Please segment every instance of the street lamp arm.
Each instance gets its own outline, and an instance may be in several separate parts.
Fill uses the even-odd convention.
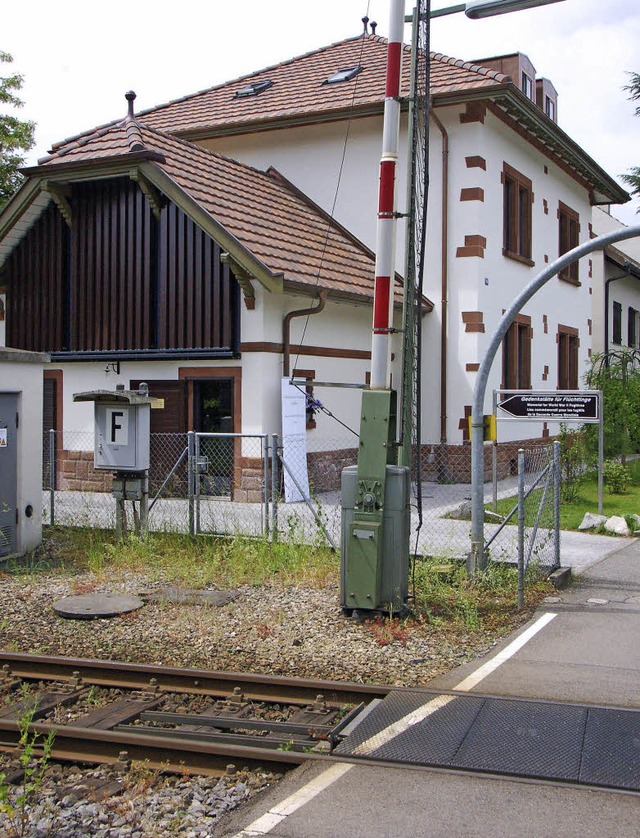
[[[472,499],[471,550],[468,568],[472,574],[477,567],[483,568],[486,562],[484,555],[484,506],[483,419],[484,402],[489,375],[494,359],[503,339],[516,316],[535,293],[560,271],[580,258],[616,242],[640,236],[640,224],[620,230],[616,230],[588,241],[567,252],[548,266],[522,290],[502,317],[492,337],[478,371],[472,407],[471,464]]]

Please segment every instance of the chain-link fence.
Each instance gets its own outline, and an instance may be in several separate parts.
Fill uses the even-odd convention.
[[[357,438],[353,435],[288,443],[284,448],[276,435],[190,434],[151,434],[149,525],[151,530],[262,537],[339,546],[341,531],[341,470],[357,461]],[[415,480],[413,485],[411,551],[423,556],[464,560],[468,554],[471,508],[471,461],[469,445],[426,444],[422,446],[422,513],[419,519]],[[44,523],[107,528],[115,527],[115,501],[111,494],[112,473],[93,469],[93,432],[52,431],[44,438]],[[485,448],[485,499],[489,507],[512,496],[516,508],[518,488],[518,452],[517,443]],[[552,567],[549,513],[555,494],[539,485],[526,501],[530,507],[536,497],[544,498],[543,513],[534,517],[535,544],[527,553],[527,562]],[[516,563],[519,549],[517,513],[511,514],[508,525],[500,527],[501,517],[485,524],[491,558]],[[525,489],[535,482],[550,464],[550,445],[532,446],[522,453],[521,470],[525,477]]]

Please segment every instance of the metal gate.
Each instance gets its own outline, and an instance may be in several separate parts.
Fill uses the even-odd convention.
[[[516,556],[518,569],[518,603],[521,608],[524,600],[524,586],[528,574],[532,577],[547,575],[560,566],[560,443],[556,441],[550,446],[518,451],[518,481],[517,502],[501,524],[485,543],[485,552],[492,548],[492,554],[497,554],[501,560],[509,560],[509,553]],[[514,527],[507,525],[517,523],[515,550],[513,543]]]
[[[189,436],[193,446],[189,461],[191,483],[194,487],[193,497],[195,533],[232,536],[239,535],[268,538],[270,534],[271,460],[270,444],[268,435],[259,435],[224,433],[198,433]]]
[[[6,556],[17,551],[17,528],[16,524],[17,496],[17,393],[0,393],[0,556]]]

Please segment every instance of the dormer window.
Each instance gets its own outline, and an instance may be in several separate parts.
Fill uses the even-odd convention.
[[[533,82],[531,78],[527,74],[523,72],[522,75],[522,81],[521,88],[522,86],[522,91],[527,98],[533,99]]]
[[[333,84],[351,80],[362,71],[363,67],[361,66],[356,66],[352,67],[342,68],[330,76],[323,81],[323,84]]]
[[[273,84],[272,80],[261,81],[253,82],[237,91],[235,94],[235,98],[243,98],[256,95],[270,88]]]
[[[555,103],[549,96],[545,96],[545,107],[544,109],[546,114],[551,120],[556,121],[556,110]]]

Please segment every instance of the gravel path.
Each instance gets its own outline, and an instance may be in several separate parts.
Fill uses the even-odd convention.
[[[422,621],[356,621],[340,613],[337,584],[318,589],[280,586],[237,588],[233,599],[224,606],[185,604],[149,600],[140,610],[111,619],[69,620],[56,616],[51,606],[60,597],[97,592],[123,593],[152,596],[164,587],[142,575],[118,573],[107,580],[107,573],[7,575],[0,576],[0,647],[12,651],[236,671],[411,686],[419,685],[469,659],[489,652],[500,635],[528,618],[528,612],[516,617],[509,626],[490,631],[445,628]],[[124,789],[102,801],[85,785],[92,778],[93,787],[108,776],[105,769],[51,766],[35,805],[28,812],[28,828],[17,835],[75,838],[82,836],[212,836],[220,817],[256,791],[276,781],[269,775],[241,771],[218,780],[153,776],[140,778],[135,771],[120,780]],[[11,824],[0,804],[0,834],[10,835]],[[10,771],[14,765],[4,757],[0,770]],[[10,787],[13,796],[20,792],[21,785]]]

